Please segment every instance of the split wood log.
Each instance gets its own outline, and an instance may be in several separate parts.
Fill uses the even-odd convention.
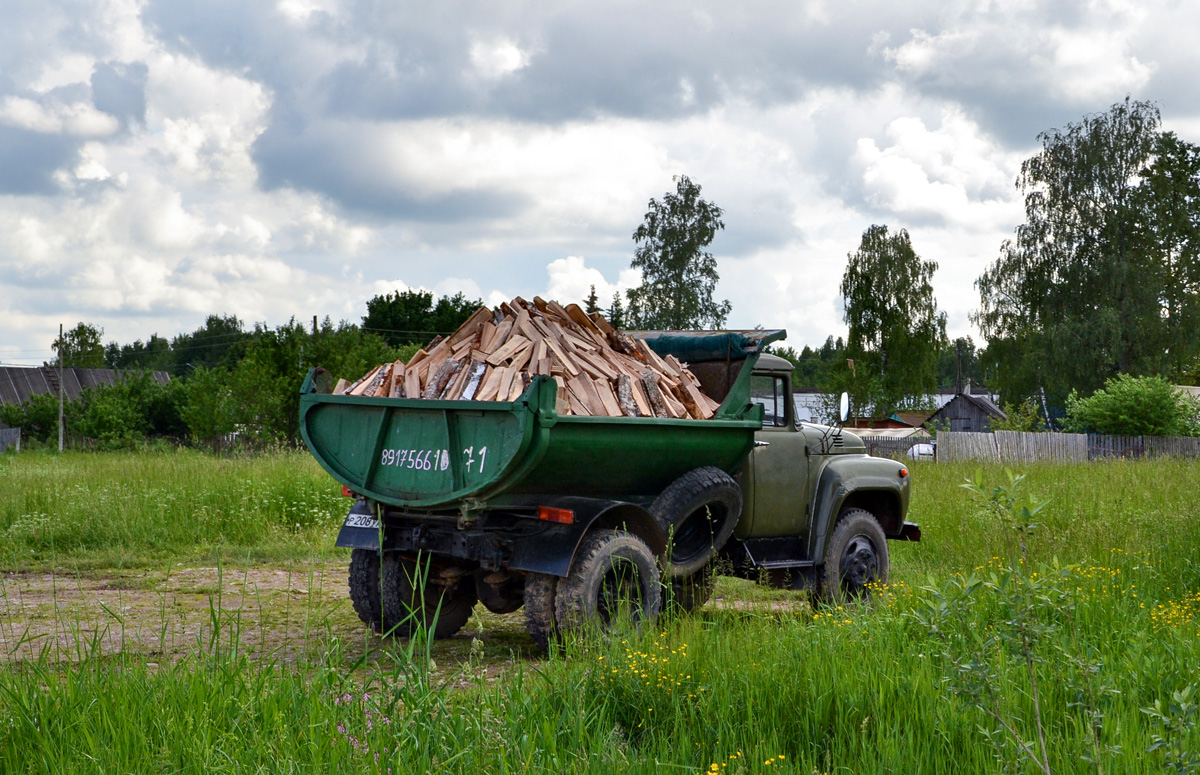
[[[502,347],[486,357],[486,361],[489,365],[496,366],[513,357],[516,352],[526,345],[530,343],[530,340],[521,334],[516,334],[509,339]]]
[[[407,397],[414,398],[419,398],[422,394],[422,387],[420,379],[420,373],[418,369],[410,366],[405,373],[405,393]]]
[[[390,379],[390,385],[385,397],[396,398],[404,397],[404,382],[406,374],[406,367],[402,360],[397,360],[392,365],[392,371]]]
[[[382,364],[376,368],[356,383],[347,391],[349,395],[361,396],[365,393],[367,388],[383,368]]]
[[[474,338],[478,335],[483,323],[490,322],[493,316],[492,310],[487,307],[480,307],[455,333],[451,335],[448,341],[453,346],[459,344],[461,341]]]
[[[622,416],[622,409],[609,381],[602,377],[598,377],[593,380],[593,384],[602,404],[604,410],[604,414],[611,417]]]
[[[439,369],[435,376],[430,380],[422,394],[421,397],[425,399],[438,399],[452,377],[461,369],[462,365],[460,361],[454,360],[447,360]]]
[[[461,392],[462,393],[455,397],[459,400],[472,400],[476,398],[478,392],[482,390],[482,384],[487,367],[483,362],[473,360],[470,368],[470,373]],[[480,396],[477,400],[486,400]]]
[[[661,417],[670,417],[658,385],[659,378],[657,374],[651,371],[647,371],[641,377],[641,383],[647,395],[654,416]]]
[[[634,396],[631,378],[626,374],[622,373],[617,378],[617,396],[621,411],[624,416],[638,417],[642,416]]]

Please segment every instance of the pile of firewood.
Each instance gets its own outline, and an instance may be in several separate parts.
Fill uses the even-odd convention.
[[[702,393],[696,377],[675,356],[660,357],[643,341],[617,331],[599,314],[587,314],[576,304],[564,306],[537,298],[531,303],[518,297],[494,309],[480,308],[452,336],[435,339],[406,363],[398,361],[381,365],[351,385],[341,379],[333,393],[356,396],[453,400],[512,401],[521,395],[536,375],[550,376],[558,383],[557,408],[558,414],[709,419],[720,405]]]

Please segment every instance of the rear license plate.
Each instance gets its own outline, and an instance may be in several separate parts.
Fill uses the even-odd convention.
[[[379,520],[372,516],[352,513],[347,515],[345,522],[345,527],[361,528],[365,528],[373,530],[378,530],[380,526]]]

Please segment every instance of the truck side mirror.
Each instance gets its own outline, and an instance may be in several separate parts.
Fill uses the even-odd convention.
[[[847,392],[843,392],[840,396],[839,403],[839,423],[844,425],[848,419],[850,406],[849,401],[849,397]]]

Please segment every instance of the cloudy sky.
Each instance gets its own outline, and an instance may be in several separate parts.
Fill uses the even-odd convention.
[[[1165,127],[1200,142],[1199,3],[1163,1],[1034,2],[1027,0],[684,2],[413,3],[360,0],[51,0],[7,3],[0,33],[0,363],[41,364],[61,323],[92,322],[119,343],[193,330],[212,312],[273,325],[316,315],[359,322],[369,298],[388,290],[418,287],[497,301],[517,295],[580,300],[595,283],[604,303],[638,280],[628,265],[647,201],[673,188],[672,175],[688,174],[725,213],[726,228],[713,243],[732,327],[783,326],[796,347],[845,332],[837,290],[847,257],[871,223],[908,229],[918,253],[939,263],[934,286],[952,336],[974,333],[967,316],[979,300],[972,284],[1023,215],[1014,181],[1020,162],[1036,150],[1036,135],[1131,96],[1159,103]]]

